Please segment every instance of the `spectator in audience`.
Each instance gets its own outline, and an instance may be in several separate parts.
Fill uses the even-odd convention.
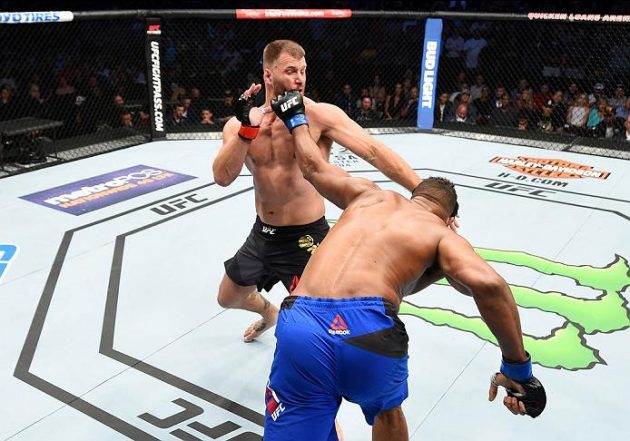
[[[454,96],[460,91],[465,88],[467,89],[469,88],[468,83],[468,77],[466,73],[467,72],[462,71],[457,75],[456,82],[456,87],[451,88],[448,90],[453,90],[455,91]],[[451,102],[454,98],[455,97],[453,96],[451,100]]]
[[[115,107],[118,109],[122,108],[122,107],[125,103],[123,96],[119,95],[115,95],[113,98],[113,102]]]
[[[542,110],[543,106],[551,99],[553,94],[550,89],[549,84],[543,83],[540,87],[539,91],[533,94],[533,105],[534,109],[538,110]]]
[[[511,98],[513,102],[518,103],[523,92],[523,91],[527,90],[531,90],[531,88],[527,79],[523,78],[518,81],[517,86],[516,88],[512,90],[511,94]]]
[[[1,121],[14,119],[18,117],[18,110],[16,105],[13,99],[13,92],[10,86],[5,84],[0,87],[0,119]]]
[[[460,88],[452,93],[449,97],[449,101],[450,101],[454,104],[455,108],[459,102],[461,98],[461,94],[466,91],[469,95],[470,94],[470,90],[467,84],[465,83],[461,83]]]
[[[578,95],[579,95],[579,89],[577,83],[573,82],[571,82],[568,87],[566,92],[564,95],[564,102],[565,106],[570,107],[574,105]]]
[[[515,127],[517,119],[517,111],[511,101],[510,97],[508,93],[504,93],[501,97],[500,107],[495,107],[491,115],[490,122],[491,124],[496,126],[511,127]]]
[[[201,115],[200,124],[208,126],[217,126],[216,122],[214,120],[214,116],[211,110],[207,108],[205,108],[201,110]]]
[[[489,123],[492,112],[495,107],[495,103],[490,95],[490,90],[488,86],[484,85],[481,89],[481,94],[479,98],[475,99],[472,103],[475,109],[477,116],[475,120],[476,124],[480,125],[484,125]]]
[[[355,104],[357,111],[362,107],[363,102],[363,98],[367,96],[371,98],[371,96],[367,87],[363,87],[365,88],[362,88],[359,96]]]
[[[483,86],[487,87],[485,81],[485,80],[482,74],[477,74],[475,77],[475,82],[470,88],[471,97],[471,101],[473,102],[479,98],[481,97],[481,93]]]
[[[171,87],[172,87],[172,91],[170,99],[171,102],[178,102],[187,94],[187,90],[183,87],[178,85],[179,84],[172,84]]]
[[[223,125],[231,118],[235,115],[234,102],[234,98],[231,89],[226,89],[223,94],[223,98],[222,102],[218,103],[215,109],[215,117],[221,126]]]
[[[111,127],[118,127],[120,124],[120,118],[121,114],[125,111],[124,106],[125,102],[124,98],[120,95],[114,95],[111,99],[111,101],[108,105],[107,116],[106,120],[107,124]]]
[[[50,116],[54,119],[63,121],[63,126],[58,129],[57,133],[59,136],[66,137],[75,134],[77,123],[76,118],[78,109],[76,105],[76,90],[74,86],[70,84],[65,75],[63,75],[59,78],[57,86],[49,101]]]
[[[356,111],[355,121],[360,122],[358,123],[364,122],[375,121],[380,119],[378,114],[372,107],[372,101],[370,96],[363,96],[361,107]]]
[[[615,116],[618,121],[618,126],[621,127],[625,122],[628,116],[630,116],[630,97],[627,97],[623,106],[619,106],[615,111]]]
[[[29,94],[26,98],[23,107],[22,116],[37,117],[46,117],[46,109],[45,100],[41,96],[40,87],[36,84],[31,84],[29,88]]]
[[[120,127],[133,128],[134,126],[133,117],[132,113],[126,110],[120,113],[119,121],[120,123]]]
[[[587,122],[587,127],[594,136],[605,136],[606,132],[606,121],[612,122],[614,117],[614,110],[608,103],[607,98],[601,96],[596,107],[590,110]],[[610,133],[608,137],[612,137],[612,133]],[[612,123],[608,126],[612,127]]]
[[[529,120],[525,117],[521,117],[523,116],[519,117],[517,124],[517,129],[519,130],[526,131],[530,129]]]
[[[584,136],[587,134],[586,130],[586,125],[590,110],[588,103],[588,99],[587,94],[583,93],[578,95],[574,104],[568,108],[566,119],[566,125],[565,127],[568,132]]]
[[[615,88],[614,95],[609,98],[609,103],[616,111],[618,107],[624,106],[627,98],[625,94],[625,89],[623,84],[617,84]]]
[[[399,82],[395,84],[394,93],[388,96],[385,104],[384,115],[386,119],[400,119],[402,110],[406,104],[403,94],[403,88],[402,83]]]
[[[463,48],[465,52],[465,63],[466,69],[470,72],[475,72],[478,68],[480,52],[487,46],[487,42],[481,35],[478,29],[472,32],[471,37],[465,41]]]
[[[538,119],[538,113],[534,107],[534,105],[532,89],[526,89],[521,92],[520,97],[516,102],[516,105],[518,112],[520,122],[523,118],[527,120],[527,127],[535,127],[537,123]]]
[[[352,119],[354,119],[356,107],[355,103],[357,99],[352,91],[352,87],[349,83],[345,83],[342,87],[341,92],[337,96],[335,100],[334,104],[340,108]]]
[[[623,139],[628,142],[630,142],[630,115],[628,115],[623,125],[623,130],[619,132],[620,134],[619,136]]]
[[[453,105],[451,101],[449,101],[449,93],[443,92],[438,95],[438,98],[434,108],[434,122],[442,122],[449,121],[453,112],[452,109]]]
[[[595,128],[597,125],[603,121],[605,112],[608,105],[607,99],[603,97],[600,97],[597,105],[590,110],[589,115],[587,121],[587,127],[591,129]]]
[[[403,97],[407,102],[411,97],[411,91],[412,83],[410,78],[404,78],[402,82],[403,90]]]
[[[598,105],[600,98],[605,97],[604,91],[604,87],[603,83],[597,82],[593,87],[593,91],[588,97],[588,102],[589,106]]]
[[[553,95],[551,99],[543,106],[543,111],[544,113],[546,108],[550,110],[550,119],[552,126],[552,131],[560,131],[564,126],[566,118],[567,112],[567,108],[564,103],[563,97],[563,93],[561,90],[557,90]]]
[[[183,105],[181,104],[177,104],[174,108],[171,116],[170,121],[171,126],[181,126],[179,127],[186,125],[187,121],[185,117],[184,116],[184,112],[185,110]]]
[[[417,121],[418,112],[419,94],[419,88],[413,85],[410,89],[410,95],[404,107],[401,111],[401,118],[409,121],[414,123],[414,126]]]
[[[551,117],[552,113],[552,108],[545,105],[541,111],[541,115],[536,126],[536,129],[541,132],[553,132],[554,129]]]
[[[375,74],[373,78],[372,84],[368,88],[370,95],[372,99],[373,109],[382,114],[384,110],[384,106],[387,95],[386,87],[382,84],[380,74]]]
[[[507,93],[507,89],[502,85],[500,85],[495,88],[495,92],[494,99],[495,108],[499,108],[502,107],[503,100],[502,99],[503,95]]]
[[[192,106],[193,102],[191,96],[186,96],[182,98],[181,103],[184,107],[184,111],[183,116],[189,121],[199,121],[200,115],[196,113]]]
[[[150,130],[151,124],[151,120],[149,112],[145,109],[142,109],[138,114],[138,118],[137,122],[135,126],[137,129]]]
[[[467,118],[469,118],[471,122],[475,120],[477,115],[476,110],[472,104],[470,97],[470,92],[468,89],[464,89],[458,96],[455,100],[454,105],[455,109],[458,109],[460,104],[464,104],[466,106],[467,114]]]
[[[468,123],[472,123],[473,119],[470,117],[468,104],[462,103],[457,106],[452,122]]]

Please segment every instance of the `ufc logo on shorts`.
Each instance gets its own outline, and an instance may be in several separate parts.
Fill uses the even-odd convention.
[[[267,410],[272,420],[276,421],[282,412],[286,410],[282,402],[278,398],[274,390],[268,384],[266,387],[265,399]]]
[[[297,97],[294,97],[281,104],[280,107],[281,111],[284,112],[292,107],[296,105],[298,105]]]

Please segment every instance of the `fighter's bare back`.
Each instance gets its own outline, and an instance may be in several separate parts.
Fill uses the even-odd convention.
[[[442,219],[395,192],[375,190],[366,192],[352,202],[329,233],[328,246],[319,248],[310,261],[294,294],[322,297],[363,297],[368,296],[383,297],[397,306],[400,302],[405,286],[412,284],[434,263],[437,245],[444,236],[453,234]],[[326,274],[326,277],[312,277],[318,274]],[[396,247],[396,251],[390,251],[392,246]]]

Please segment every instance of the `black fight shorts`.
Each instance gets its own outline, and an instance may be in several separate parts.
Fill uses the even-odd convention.
[[[290,293],[295,288],[309,259],[329,231],[329,225],[324,217],[310,224],[294,226],[274,226],[263,223],[258,216],[250,233],[243,245],[232,258],[224,262],[226,273],[233,282],[241,286],[249,286],[256,285],[258,291],[264,290],[269,291],[279,280]]]

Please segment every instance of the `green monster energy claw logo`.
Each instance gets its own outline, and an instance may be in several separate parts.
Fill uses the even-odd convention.
[[[615,260],[606,267],[576,266],[564,264],[521,252],[475,248],[476,252],[486,260],[530,268],[543,274],[567,277],[575,280],[578,286],[588,287],[603,293],[595,299],[584,299],[560,292],[542,292],[529,287],[509,284],[515,300],[520,307],[539,310],[556,314],[566,319],[562,326],[552,330],[546,337],[523,336],[524,343],[534,362],[546,367],[571,370],[588,369],[598,364],[607,364],[597,349],[587,345],[586,336],[598,333],[610,333],[630,327],[630,311],[627,306],[627,302],[621,294],[626,287],[630,285],[630,268],[627,260],[620,256],[616,256]],[[469,317],[448,309],[421,307],[405,301],[400,306],[400,314],[411,315],[438,326],[445,326],[471,333],[482,339],[496,345],[496,340],[480,317]],[[448,285],[443,278],[437,284]]]
[[[559,315],[565,319],[564,323],[544,337],[523,336],[524,343],[534,362],[546,367],[571,370],[589,369],[598,364],[607,364],[598,351],[587,343],[586,336],[601,333],[613,333],[630,327],[630,311],[627,300],[621,294],[630,284],[630,267],[627,259],[619,255],[606,267],[597,267],[586,265],[576,266],[565,264],[522,252],[475,248],[476,252],[487,261],[507,264],[531,269],[545,275],[566,277],[574,280],[577,285],[602,292],[597,298],[592,299],[582,298],[561,292],[544,292],[528,287],[510,284],[515,301],[522,308],[535,309]],[[470,317],[452,310],[432,307],[423,307],[403,300],[400,307],[400,314],[413,316],[437,326],[445,326],[474,334],[479,338],[496,345],[496,340],[480,317]],[[436,284],[449,285],[443,278]]]

